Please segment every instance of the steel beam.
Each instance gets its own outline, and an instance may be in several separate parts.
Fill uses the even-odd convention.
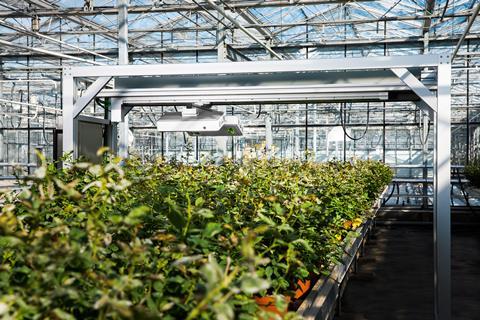
[[[425,16],[432,16],[435,6],[435,4],[436,0],[427,0],[425,4]],[[428,18],[424,20],[424,22],[422,30],[422,34],[424,35],[429,33],[432,20],[431,18]]]
[[[343,25],[370,24],[384,22],[413,21],[429,20],[441,18],[440,14],[434,14],[425,16],[419,15],[396,16],[380,17],[375,19],[371,18],[353,19],[319,20],[311,21],[310,19],[317,16],[308,17],[309,19],[296,22],[288,22],[278,23],[268,22],[250,23],[242,25],[246,28],[284,28],[271,33],[274,35],[294,27],[304,26],[316,27],[338,25]],[[192,32],[201,31],[216,31],[216,25],[188,26],[177,25],[177,26],[167,27],[159,24],[158,28],[130,29],[128,33],[143,33],[166,32],[175,32],[188,31]],[[62,30],[61,34],[104,34],[115,35],[119,32],[115,29],[87,30]],[[470,17],[472,13],[464,11],[460,11],[453,14],[446,15],[445,18],[455,18]],[[59,35],[61,31],[52,31],[41,32],[45,35]],[[234,25],[224,27],[228,30],[234,30]],[[173,22],[171,19],[169,23]]]
[[[35,9],[29,12],[26,12],[27,16],[25,17],[29,17],[36,16],[38,17],[41,16],[33,12],[39,11],[52,12],[59,10],[60,11],[64,11],[65,15],[62,15],[62,17],[71,21],[78,24],[79,26],[92,28],[92,30],[103,30],[108,31],[108,28],[89,19],[84,17],[73,14],[74,8],[62,9],[57,5],[44,0],[23,0],[29,3],[35,5],[31,8],[39,7],[41,9]],[[119,38],[115,35],[105,34],[104,37],[111,39],[116,40]],[[53,14],[56,18],[60,15]],[[117,14],[117,10],[115,12],[114,14]],[[51,14],[47,16],[52,16]],[[19,13],[20,11],[15,12]],[[79,10],[83,10],[83,8]],[[118,8],[114,8],[115,10]]]
[[[432,112],[437,112],[437,99],[435,95],[419,80],[406,68],[391,68],[392,72],[396,75],[420,97],[430,108],[429,113],[433,115]]]
[[[434,201],[433,205],[434,213],[434,255],[435,271],[434,275],[435,291],[435,320],[451,320],[451,216],[450,201],[451,169],[450,159],[451,147],[451,74],[450,57],[448,57],[438,65],[438,87],[437,91],[438,107],[438,112],[436,113],[435,126],[434,163]]]
[[[100,77],[91,84],[83,94],[83,95],[78,98],[75,103],[73,109],[73,118],[77,117],[84,109],[98,94],[106,85],[112,78],[107,76],[105,77]]]
[[[73,111],[74,97],[75,87],[74,80],[68,69],[63,71],[62,82],[62,95],[63,137],[63,151],[65,154],[72,153],[74,160],[77,156],[77,147],[76,145],[77,141],[74,136],[74,122]]]
[[[255,29],[266,39],[272,39],[275,37],[270,30],[266,29],[265,28],[260,26],[261,22],[257,19],[257,17],[252,14],[246,9],[244,10],[238,10],[237,13],[251,25],[255,25],[254,29]]]
[[[129,41],[128,36],[128,0],[117,0],[118,14],[118,62],[119,65],[128,65],[129,61],[128,44]],[[120,116],[121,118],[118,127],[119,136],[118,155],[123,158],[128,157],[128,143],[129,123],[129,119],[128,115],[122,116],[122,107],[121,101],[116,103],[116,108],[120,105]],[[114,109],[112,116],[116,121],[118,117],[118,109]]]
[[[425,19],[423,22],[422,34],[424,39],[424,45],[423,52],[421,53],[427,54],[429,51],[429,44],[430,30],[432,22],[432,21],[431,17],[430,19]],[[435,5],[436,0],[427,0],[425,4],[425,15],[432,15]]]
[[[434,250],[435,316],[437,320],[449,320],[451,312],[450,245],[450,156],[451,122],[450,118],[451,96],[450,90],[451,74],[450,57],[431,55],[420,55],[416,56],[401,56],[314,60],[220,63],[161,65],[130,65],[65,68],[63,77],[64,135],[64,151],[75,151],[73,113],[74,77],[108,77],[183,76],[213,75],[224,78],[227,85],[229,75],[241,75],[287,73],[285,74],[329,71],[341,71],[356,70],[369,71],[390,69],[435,112],[434,191]],[[269,87],[245,88],[238,89],[245,101],[252,102],[255,89],[258,96],[266,102],[275,103],[280,98],[289,98],[296,102],[307,102],[311,99],[325,99],[335,97],[343,99],[350,94],[354,96],[369,95],[368,99],[372,99],[371,93],[381,98],[382,92],[369,92],[365,86],[361,92],[348,92],[352,87],[347,84],[322,88],[290,88],[289,90],[301,89],[296,92],[283,93],[279,91],[286,89],[273,86]],[[172,88],[162,99],[160,90],[131,90],[127,88],[113,91],[105,90],[99,94],[114,96],[112,110],[112,120],[122,120],[122,104],[141,105],[164,103],[179,103],[178,89],[172,96]],[[408,68],[423,68],[426,67],[437,68],[437,102],[427,87],[408,71]],[[124,121],[120,126],[120,156],[127,156],[128,142],[128,126]],[[221,98],[228,103],[234,99],[232,87],[225,86],[220,88],[229,91]],[[184,95],[184,99],[192,99],[192,95],[198,94],[199,91]],[[372,83],[373,88],[379,83]]]
[[[72,76],[79,77],[87,77],[110,76],[116,77],[123,76],[152,76],[161,75],[165,76],[170,75],[200,75],[262,73],[287,72],[307,72],[341,70],[372,70],[415,67],[420,68],[439,65],[439,55],[413,55],[411,56],[399,56],[375,57],[327,59],[294,60],[284,61],[265,61],[221,63],[166,64],[144,65],[101,66],[91,67],[71,67]]]
[[[44,8],[38,9],[34,9],[28,12],[2,10],[0,13],[0,18],[25,18],[34,15],[41,17],[48,16],[70,17],[77,16],[117,15],[119,8],[111,7],[107,7],[95,6],[92,11],[86,11],[81,8],[72,8],[66,9],[56,8],[48,9]],[[129,11],[134,14],[156,13],[165,12],[205,11],[204,7],[209,5],[203,0],[199,5],[191,3],[173,4],[163,4],[160,6],[144,5],[130,6]],[[291,6],[292,0],[264,0],[262,1],[229,1],[229,7],[236,9],[240,9]],[[337,3],[346,3],[352,0],[295,0],[293,4],[297,6],[302,5],[332,4]],[[376,0],[359,0],[362,2],[371,2]]]
[[[175,95],[163,97],[132,97],[123,99],[124,105],[138,106],[183,105],[190,105],[194,103],[202,102],[210,104],[220,105],[227,104],[244,104],[248,105],[262,103],[301,103],[310,102],[308,103],[322,102],[369,101],[388,101],[388,93],[376,92],[371,93],[365,92],[355,93],[339,91],[342,93],[311,93],[307,95],[303,93],[293,94],[282,93],[274,94],[274,93],[259,95],[243,95],[241,96],[228,94],[212,96],[196,96],[192,97]]]
[[[479,1],[473,12],[470,18],[467,26],[456,46],[451,57],[452,62],[455,58],[462,44],[469,32],[474,23],[477,16],[479,15],[480,11],[480,3]]]
[[[317,49],[315,48],[336,47],[348,45],[356,45],[360,46],[365,45],[400,44],[407,44],[424,43],[424,37],[403,37],[401,38],[367,39],[357,39],[337,40],[321,42],[285,43],[276,43],[271,46],[275,51],[294,49],[298,50],[308,48]],[[197,46],[162,47],[140,48],[130,48],[128,53],[139,55],[154,55],[164,53],[183,53],[210,52],[214,53],[217,49],[216,45],[199,45]],[[34,57],[48,56],[48,54],[31,52],[5,52],[0,54],[0,57],[10,58],[27,57],[27,56]],[[432,36],[428,38],[430,43],[442,43],[451,44],[451,41],[460,39],[460,36]],[[255,44],[238,44],[231,47],[242,52],[251,52],[257,50],[263,50],[263,48]],[[118,54],[117,50],[107,49],[99,49],[94,51],[102,55],[117,56]],[[70,56],[79,57],[86,55],[75,51],[64,50],[61,52]],[[480,39],[480,35],[476,34],[469,34],[464,39],[475,40]]]
[[[237,50],[230,45],[225,43],[224,46],[225,44],[226,55],[229,60],[234,61],[253,61],[249,57],[242,53],[241,51]]]
[[[129,130],[128,121],[125,121],[128,116],[128,114],[124,119],[124,121],[119,123],[118,126],[118,133],[119,137],[118,144],[118,156],[122,158],[127,158],[128,156],[128,140]]]
[[[117,0],[118,14],[118,63],[120,65],[125,65],[129,63],[128,58],[128,0]]]
[[[265,44],[262,40],[258,38],[252,33],[247,29],[241,25],[238,21],[226,13],[224,9],[220,6],[215,3],[214,0],[206,0],[210,5],[213,8],[238,28],[243,31],[246,35],[256,42],[262,47],[267,50],[270,54],[280,60],[283,60],[283,57],[274,51],[269,45]]]

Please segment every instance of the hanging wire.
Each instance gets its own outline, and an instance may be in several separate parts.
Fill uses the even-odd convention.
[[[46,114],[46,109],[44,109],[43,120],[42,126],[42,130],[43,140],[45,141],[46,145],[46,146],[50,146],[52,145],[48,140],[46,137],[46,130],[45,126]]]
[[[280,110],[278,105],[277,105],[273,108],[277,109],[273,112],[272,127],[272,133],[277,133],[280,131],[280,127],[278,126],[275,127],[274,125],[276,124],[280,124],[281,122]]]
[[[420,115],[419,117],[418,124],[417,128],[419,133],[420,141],[421,145],[424,146],[428,143],[428,137],[431,129],[430,128],[430,120],[429,118],[426,125],[421,119],[423,118]],[[422,135],[422,126],[424,126],[427,125],[427,133],[424,138]],[[415,114],[415,118],[417,114],[417,112],[416,111]],[[420,111],[420,110],[417,106],[417,110]]]
[[[103,100],[99,98],[96,98],[95,101],[95,103],[99,105],[100,107],[105,108],[105,100],[101,101]]]
[[[262,110],[262,106],[260,103],[259,106],[258,113],[256,118],[258,119],[260,117]]]
[[[367,121],[364,132],[362,134],[360,137],[353,137],[349,135],[346,129],[345,121],[343,113],[344,109],[344,105],[346,105],[346,103],[342,103],[340,106],[340,115],[341,125],[345,135],[350,139],[354,141],[357,141],[365,137],[369,127],[370,117],[370,105],[371,104],[367,103]]]

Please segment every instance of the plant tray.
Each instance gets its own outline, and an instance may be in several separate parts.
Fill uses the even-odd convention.
[[[320,277],[310,292],[297,310],[297,313],[307,320],[329,320],[334,318],[336,308],[341,298],[353,266],[360,255],[361,249],[366,241],[367,237],[374,225],[376,215],[382,203],[382,199],[388,189],[386,188],[375,202],[372,208],[373,212],[372,217],[365,222],[357,231],[359,236],[351,239],[346,243],[345,250],[340,263],[333,265],[329,275]]]

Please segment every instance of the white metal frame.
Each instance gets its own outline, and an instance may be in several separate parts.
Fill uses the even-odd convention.
[[[435,318],[441,320],[450,319],[451,312],[450,257],[450,153],[451,125],[450,121],[451,95],[450,91],[451,81],[450,57],[446,55],[416,55],[412,56],[392,56],[312,60],[266,61],[222,63],[140,65],[91,66],[81,67],[65,67],[63,74],[63,152],[73,152],[76,157],[76,138],[74,134],[74,119],[97,95],[108,96],[107,90],[102,89],[114,77],[174,76],[187,76],[216,75],[220,76],[233,75],[321,72],[326,71],[345,71],[348,78],[348,71],[358,71],[391,70],[411,91],[415,92],[422,101],[418,104],[433,118],[435,127],[434,160],[434,242],[435,278]],[[125,115],[128,111],[122,105],[130,98],[144,103],[159,101],[172,104],[189,101],[185,97],[189,94],[188,90],[172,90],[168,95],[157,93],[153,90],[139,94],[138,90],[122,89],[122,94],[112,92],[112,101],[111,120],[124,126]],[[296,97],[303,97],[303,101],[310,101],[312,96],[330,93],[330,97],[338,95],[358,95],[358,87],[333,84],[315,92],[312,87],[300,87],[295,92]],[[432,92],[429,87],[411,73],[408,68],[427,68],[436,70],[436,92]],[[282,92],[273,86],[262,86],[259,90],[273,103],[282,99]],[[383,99],[381,93],[404,89],[393,85],[371,82],[371,91]],[[75,85],[78,78],[97,78],[81,97],[77,96]],[[126,134],[120,134],[120,155],[126,157]],[[228,87],[222,88],[209,88],[212,94],[220,94]],[[229,97],[223,93],[221,101],[229,103]],[[284,98],[288,100],[288,95],[293,93],[286,91]],[[320,96],[314,98],[320,101],[325,97]],[[126,132],[125,127],[120,132]],[[239,102],[233,99],[232,103]]]

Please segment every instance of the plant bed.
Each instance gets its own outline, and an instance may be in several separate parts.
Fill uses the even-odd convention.
[[[305,319],[311,319],[328,320],[333,319],[336,310],[348,281],[348,279],[366,241],[369,234],[374,226],[376,215],[381,205],[382,198],[388,189],[386,187],[372,207],[373,215],[358,228],[358,236],[350,239],[345,244],[344,253],[340,261],[332,266],[329,274],[321,277],[313,286],[309,294],[302,302],[296,312]]]
[[[42,318],[61,319],[235,319],[268,319],[276,316],[258,306],[254,298],[294,296],[299,282],[320,276],[332,262],[342,257],[344,239],[353,236],[352,226],[368,219],[365,214],[378,192],[391,178],[391,170],[376,161],[331,162],[322,164],[274,159],[253,160],[242,163],[227,161],[223,165],[201,164],[195,166],[159,160],[151,163],[142,163],[134,158],[124,162],[109,158],[101,165],[78,162],[61,171],[40,156],[41,167],[23,183],[24,187],[20,194],[3,193],[0,200],[4,201],[0,215],[0,291],[7,293],[0,297],[2,316],[18,319]],[[284,317],[292,319],[297,315],[289,311]]]

